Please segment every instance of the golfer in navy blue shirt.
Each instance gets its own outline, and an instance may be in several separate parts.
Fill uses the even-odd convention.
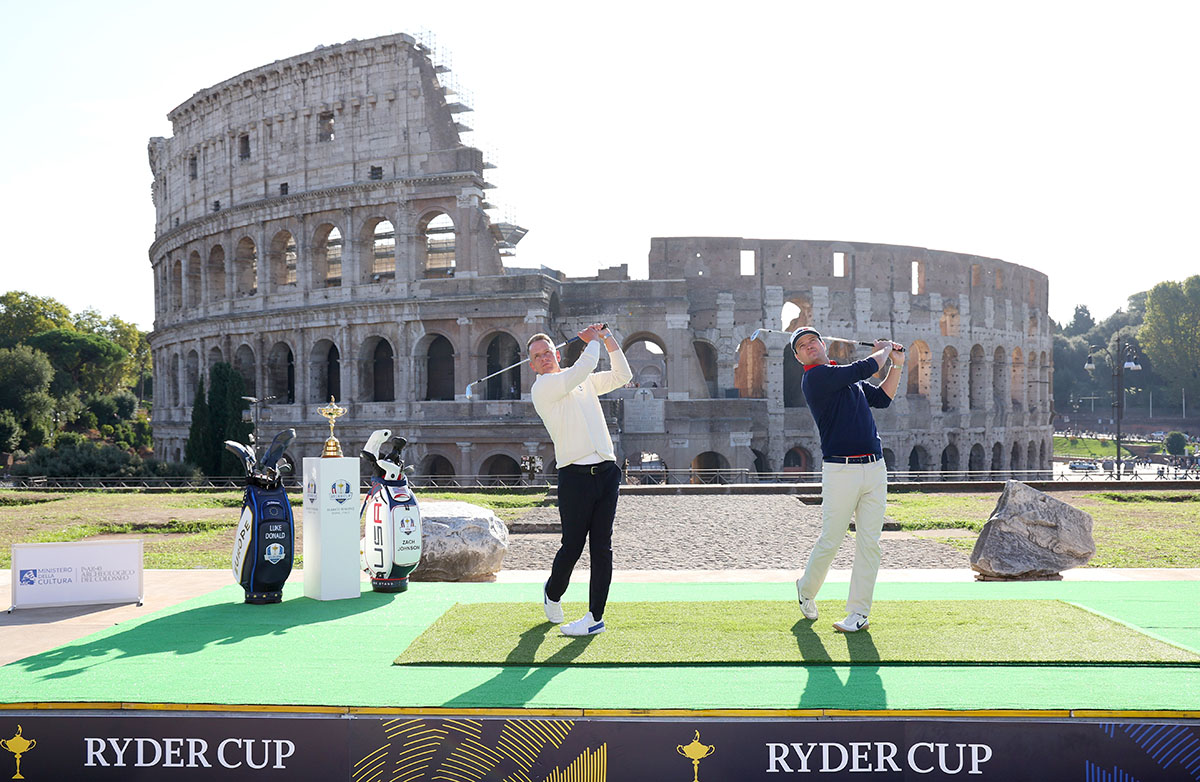
[[[855,554],[847,605],[848,617],[833,624],[840,632],[854,632],[867,628],[873,593],[881,559],[880,542],[885,511],[887,486],[886,467],[871,408],[888,408],[897,390],[905,358],[904,347],[887,339],[876,340],[872,356],[840,367],[829,359],[822,336],[812,327],[801,327],[791,334],[793,355],[805,368],[801,387],[820,434],[822,454],[822,532],[810,555],[802,577],[796,581],[799,603],[804,617],[813,621],[819,618],[815,598],[824,581],[853,515],[856,523]],[[889,357],[892,363],[881,385],[873,385],[866,380],[880,371]]]

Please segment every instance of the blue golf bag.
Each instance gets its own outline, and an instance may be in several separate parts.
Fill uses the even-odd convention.
[[[290,502],[282,483],[281,473],[288,469],[287,465],[279,466],[279,460],[287,446],[295,436],[295,429],[289,429],[275,437],[261,462],[256,462],[254,453],[249,447],[233,441],[225,441],[226,448],[243,460],[246,476],[242,511],[235,538],[232,559],[233,575],[245,592],[245,602],[257,604],[281,602],[283,586],[291,572],[295,551],[294,521]]]

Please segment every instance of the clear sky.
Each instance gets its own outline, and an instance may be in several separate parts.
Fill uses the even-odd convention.
[[[196,92],[259,65],[353,38],[428,30],[451,56],[454,75],[473,94],[470,143],[497,154],[492,200],[531,232],[518,247],[517,266],[547,265],[578,277],[621,262],[642,277],[652,236],[701,235],[881,242],[971,253],[1029,266],[1050,276],[1050,316],[1064,322],[1080,303],[1102,318],[1124,305],[1128,294],[1200,272],[1200,253],[1193,228],[1200,213],[1199,2],[777,2],[699,3],[403,2],[211,0],[201,3],[2,0],[7,43],[0,51],[4,98],[0,198],[10,237],[1,288],[54,296],[75,311],[88,307],[153,327],[152,277],[147,252],[154,235],[146,141],[172,133],[165,114]]]

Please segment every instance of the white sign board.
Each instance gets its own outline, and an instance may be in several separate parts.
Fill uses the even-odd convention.
[[[12,609],[17,608],[143,602],[143,540],[136,539],[128,541],[101,541],[60,543],[12,544]]]

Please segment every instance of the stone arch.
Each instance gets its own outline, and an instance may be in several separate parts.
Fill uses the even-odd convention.
[[[741,341],[738,350],[738,362],[734,370],[734,381],[740,398],[766,398],[766,362],[767,350],[765,344],[760,340],[752,340],[748,338]]]
[[[983,444],[975,443],[971,448],[968,459],[968,469],[971,473],[976,474],[985,472],[987,468],[985,462],[986,456]]]
[[[784,457],[783,472],[814,472],[814,461],[812,453],[805,447],[798,445],[788,450]]]
[[[1013,443],[1011,451],[1009,470],[1014,473],[1022,469],[1022,451],[1019,443]]]
[[[186,303],[189,308],[198,307],[201,301],[202,271],[202,260],[199,251],[192,251],[189,256],[186,271]]]
[[[993,385],[993,398],[994,406],[997,410],[1001,410],[1008,406],[1008,385],[1009,375],[1006,370],[1008,365],[1007,361],[1008,355],[1004,347],[997,347],[994,352],[993,357],[992,377]]]
[[[1038,391],[1037,379],[1039,372],[1038,354],[1031,350],[1028,355],[1028,365],[1026,368],[1026,407],[1031,412],[1037,411],[1039,398]]]
[[[342,282],[342,258],[344,242],[341,230],[333,223],[323,222],[314,230],[311,257],[311,284],[314,289],[340,286]]]
[[[976,343],[971,349],[969,362],[968,391],[968,405],[971,410],[985,409],[985,390],[986,377],[985,354],[983,347]]]
[[[291,404],[295,402],[295,367],[294,354],[289,344],[283,341],[278,341],[272,346],[267,355],[266,372],[267,387],[265,397],[273,397],[276,404]]]
[[[701,375],[704,381],[707,398],[713,399],[721,397],[718,391],[718,360],[716,348],[712,343],[705,340],[693,339],[693,345]]]
[[[226,298],[226,271],[225,267],[226,259],[225,252],[222,245],[216,244],[210,249],[206,269],[207,286],[206,290],[208,302],[215,302]]]
[[[431,485],[438,485],[438,479],[453,478],[456,474],[452,461],[444,455],[437,453],[430,453],[421,461],[420,474],[428,478]]]
[[[729,481],[729,476],[725,474],[731,469],[728,459],[718,451],[706,451],[699,454],[692,460],[690,482],[694,484],[725,483]]]
[[[365,221],[360,235],[362,247],[371,247],[370,263],[365,270],[366,280],[376,282],[395,279],[397,263],[396,242],[396,232],[392,221],[382,216],[374,216]]]
[[[331,397],[337,400],[343,400],[341,378],[341,360],[340,351],[335,343],[326,337],[314,343],[309,356],[309,383],[311,403],[328,403]]]
[[[943,351],[941,371],[941,408],[944,413],[958,410],[961,406],[961,389],[958,368],[958,353],[955,347],[947,345]]]
[[[942,480],[949,480],[955,478],[961,466],[959,450],[954,443],[950,443],[943,449],[940,457],[942,476]]]
[[[888,471],[894,471],[896,468],[896,458],[893,450],[886,447],[882,449],[882,455],[884,459],[886,467]]]
[[[754,466],[753,468],[756,473],[765,473],[770,472],[768,457],[764,452],[752,448],[751,450],[754,456]]]
[[[454,277],[456,265],[456,227],[450,216],[442,210],[434,210],[423,215],[417,223],[418,251],[418,262],[425,278]]]
[[[1020,347],[1014,347],[1012,354],[1010,391],[1011,399],[1011,405],[1014,410],[1018,409],[1024,404],[1025,382],[1025,371],[1023,355]]]
[[[990,467],[992,479],[999,479],[1004,470],[1004,450],[1002,442],[995,442],[992,447],[991,462]]]
[[[184,392],[186,395],[181,402],[186,405],[190,405],[193,403],[200,380],[200,357],[199,353],[195,348],[188,351],[185,360],[185,371]]]
[[[807,406],[807,402],[803,394],[802,385],[804,370],[802,363],[798,362],[790,346],[785,347],[782,359],[783,363],[784,408],[802,408]]]
[[[586,345],[582,340],[575,340],[568,343],[565,347],[565,352],[560,352],[560,365],[564,368],[572,366],[578,359],[585,349]]]
[[[800,327],[812,324],[812,314],[811,293],[797,293],[789,296],[781,307],[780,320],[781,326],[784,331],[791,332]],[[790,352],[790,346],[786,349]]]
[[[234,369],[242,376],[247,396],[257,396],[256,379],[256,359],[254,351],[250,345],[243,343],[235,350],[233,364]]]
[[[210,372],[212,367],[216,364],[224,362],[224,355],[222,350],[219,346],[215,345],[209,348],[207,356],[207,366]]]
[[[930,459],[928,453],[924,447],[919,445],[914,445],[910,451],[908,459],[908,471],[915,473],[919,473],[927,471],[930,467]],[[924,476],[916,476],[919,479]]]
[[[296,242],[291,232],[287,230],[280,230],[273,237],[269,246],[267,263],[270,270],[270,277],[273,287],[277,290],[290,287],[294,288],[297,284],[297,247]]]
[[[665,342],[654,333],[642,331],[627,337],[623,349],[632,372],[634,382],[641,387],[666,388],[668,384],[668,360]]]
[[[257,249],[254,241],[248,236],[243,236],[238,242],[235,249],[234,262],[235,293],[240,296],[248,296],[256,294],[258,289],[258,266]]]
[[[1038,394],[1039,404],[1038,409],[1042,411],[1050,411],[1051,371],[1049,357],[1044,350],[1040,355],[1038,382]],[[1046,464],[1045,459],[1042,464]]]
[[[417,390],[419,399],[427,401],[452,401],[455,397],[455,358],[453,344],[449,338],[439,333],[429,333],[424,336],[417,345],[417,360],[416,365],[419,373]]]
[[[395,400],[395,353],[390,341],[381,336],[374,335],[365,339],[360,352],[361,380],[360,386],[362,401],[371,402],[387,402]]]
[[[1031,470],[1036,470],[1041,469],[1041,464],[1038,459],[1038,454],[1037,445],[1034,441],[1030,441],[1027,446],[1026,469]]]
[[[184,274],[182,261],[177,258],[170,261],[170,307],[174,312],[182,309],[184,305],[183,294],[183,280]]]
[[[506,453],[497,453],[486,458],[480,467],[480,475],[482,482],[486,485],[511,485],[519,483],[522,476],[518,460]]]
[[[169,400],[170,405],[174,407],[180,406],[181,402],[180,383],[180,357],[178,353],[172,353],[168,363],[168,378]]]
[[[521,398],[521,366],[512,366],[522,359],[520,344],[512,335],[505,331],[496,331],[486,336],[482,342],[483,346],[484,367],[481,376],[490,375],[508,367],[512,368],[486,380],[484,398],[488,400],[516,400]]]
[[[921,340],[916,340],[906,349],[909,355],[908,360],[906,395],[911,396],[916,396],[928,398],[931,388],[932,369],[931,360],[931,351],[927,343]]]

